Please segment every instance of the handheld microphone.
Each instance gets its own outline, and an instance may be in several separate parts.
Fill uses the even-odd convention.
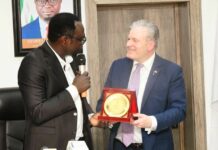
[[[86,61],[85,55],[82,53],[78,53],[76,57],[77,59],[77,61],[79,68],[80,73],[82,74],[86,71],[85,67]]]
[[[86,61],[86,59],[84,54],[82,53],[78,53],[76,56],[77,61],[80,73],[83,74],[86,70],[86,65],[85,67]],[[81,92],[81,97],[83,97],[83,98],[87,96],[87,91],[86,91],[82,93]]]

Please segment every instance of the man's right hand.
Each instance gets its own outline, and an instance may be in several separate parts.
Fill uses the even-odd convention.
[[[76,86],[77,89],[79,93],[81,93],[85,91],[90,88],[90,82],[91,84],[90,78],[88,74],[88,72],[84,72],[83,74],[76,75],[73,82],[73,85]]]

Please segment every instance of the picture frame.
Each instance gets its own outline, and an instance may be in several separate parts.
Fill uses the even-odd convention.
[[[39,17],[37,13],[35,4],[35,0],[29,1],[31,0],[12,0],[13,23],[14,37],[14,55],[15,57],[19,57],[24,56],[33,49],[37,47],[42,44],[45,40],[47,38],[34,38],[36,37],[31,38],[27,38],[23,36],[22,30],[24,30],[25,23],[28,24],[28,23],[24,22],[28,19],[25,20],[23,16],[28,15],[32,13],[31,18],[32,21],[38,17]],[[76,14],[80,19],[81,17],[81,4],[80,0],[62,0],[59,12],[70,12]],[[29,6],[28,9],[24,9],[27,4]],[[28,12],[28,10],[30,10],[33,12]],[[48,3],[48,2],[49,1],[45,2]],[[33,4],[28,4],[31,3]],[[22,14],[21,12],[22,10]],[[34,17],[35,14],[35,18]]]

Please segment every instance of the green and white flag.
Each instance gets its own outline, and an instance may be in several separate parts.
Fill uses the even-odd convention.
[[[37,16],[37,15],[35,7],[34,0],[20,0],[20,4],[21,20],[21,25],[22,27],[27,24],[33,21]]]

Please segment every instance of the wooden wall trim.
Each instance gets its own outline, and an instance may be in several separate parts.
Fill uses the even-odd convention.
[[[201,4],[200,0],[193,0],[189,2],[190,6],[190,24],[191,46],[192,76],[192,85],[193,85],[192,89],[192,93],[194,101],[193,107],[194,117],[193,116],[195,127],[194,126],[195,131],[195,149],[198,150],[205,150],[207,149],[206,130],[206,121],[205,110],[204,91],[204,87],[203,66],[203,58],[202,37],[202,32],[201,11]]]
[[[90,101],[93,110],[95,110],[97,102],[98,97],[99,99],[100,93],[100,78],[97,78],[99,77],[95,75],[100,72],[99,68],[100,69],[99,65],[100,65],[99,59],[98,34],[97,14],[97,6],[94,0],[88,0],[86,1],[85,2],[85,8],[86,22],[87,26],[85,27],[86,29],[87,43],[87,53],[88,63],[89,74],[91,77],[91,87],[89,91]],[[95,146],[95,149],[98,150],[102,149],[102,145],[106,145],[106,141],[103,140],[106,139],[101,136],[105,135],[103,133],[103,129],[92,128],[92,135]]]
[[[188,2],[191,0],[115,0],[117,1],[113,0],[115,1],[111,0],[95,0],[96,5],[106,5],[121,4],[131,4],[144,3],[142,4],[151,3],[168,3],[177,2],[175,3],[182,2]]]
[[[89,90],[91,101],[90,99],[91,104],[95,109],[96,105],[96,101],[99,97],[100,93],[100,88],[99,83],[100,85],[100,80],[99,78],[95,78],[95,76],[93,73],[99,72],[99,59],[98,34],[97,15],[97,9],[96,4],[93,0],[90,0],[86,1],[86,6],[85,6],[87,23],[86,32],[87,40],[88,66],[89,69],[91,74],[89,75],[92,77],[91,80],[91,84],[92,88]]]

